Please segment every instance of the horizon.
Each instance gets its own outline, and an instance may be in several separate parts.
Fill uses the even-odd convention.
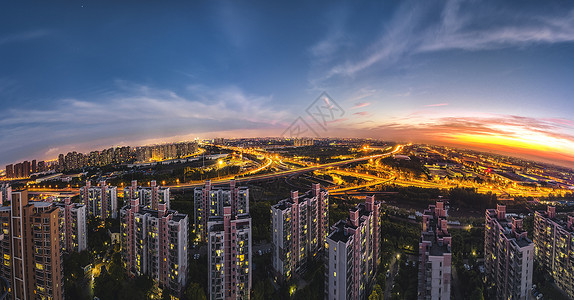
[[[55,158],[59,153],[91,151],[117,145],[143,145],[181,140],[192,140],[196,137],[280,136],[301,117],[316,137],[365,138],[446,146],[493,153],[574,168],[574,107],[570,104],[574,91],[570,79],[574,73],[574,3],[515,1],[506,2],[412,1],[356,4],[321,2],[268,3],[261,1],[244,4],[231,2],[213,3],[176,1],[172,5],[132,2],[114,3],[106,1],[77,3],[36,3],[33,10],[21,3],[9,3],[0,14],[0,108],[4,116],[0,121],[0,166],[27,160]],[[318,122],[309,110],[325,91],[342,114]]]

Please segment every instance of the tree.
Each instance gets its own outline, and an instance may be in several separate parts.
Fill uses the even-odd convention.
[[[379,284],[376,284],[373,290],[373,291],[369,297],[369,300],[383,300],[384,292]]]
[[[483,292],[481,288],[476,288],[472,293],[470,297],[471,300],[484,300]]]
[[[203,289],[200,284],[199,284],[195,282],[191,282],[187,288],[184,293],[184,297],[185,299],[194,300],[206,300],[207,298]]]

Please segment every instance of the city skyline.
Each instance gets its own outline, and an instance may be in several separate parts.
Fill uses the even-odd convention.
[[[28,159],[48,159],[69,151],[86,152],[115,145],[135,145],[217,137],[279,136],[325,90],[346,113],[317,134],[323,137],[367,137],[398,141],[450,145],[508,154],[574,167],[574,109],[569,102],[574,89],[568,81],[574,70],[574,6],[556,2],[542,4],[534,2],[424,2],[406,1],[356,5],[316,3],[274,4],[260,2],[241,5],[229,2],[215,4],[178,2],[169,7],[153,3],[101,3],[51,4],[37,3],[33,9],[13,2],[0,13],[0,109],[5,117],[0,121],[2,154],[0,163],[4,165]]]

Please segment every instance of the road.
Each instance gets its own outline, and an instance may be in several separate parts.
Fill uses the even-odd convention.
[[[397,260],[396,256],[393,256],[389,268],[390,276],[387,277],[385,284],[385,289],[383,299],[390,299],[391,297],[392,286],[394,281],[394,278],[398,272],[398,265],[396,264]]]
[[[313,166],[305,167],[297,169],[282,171],[268,174],[256,175],[252,176],[235,178],[236,183],[243,183],[268,180],[301,173],[309,172],[321,169],[340,166],[352,163],[359,162],[375,158],[390,156],[401,151],[403,146],[401,145],[396,145],[392,151],[388,153],[368,156],[348,160],[329,163]],[[173,186],[169,186],[171,190],[189,189],[203,186],[205,182],[201,181],[193,182],[187,184],[181,184]],[[212,180],[212,185],[222,185],[229,184],[230,180],[235,179],[232,177],[216,180]]]

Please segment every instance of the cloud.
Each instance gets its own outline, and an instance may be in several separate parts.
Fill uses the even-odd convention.
[[[0,37],[0,46],[2,45],[19,42],[24,42],[47,37],[55,33],[51,30],[43,29],[38,29],[40,30],[35,30],[22,32],[14,34],[7,35]]]
[[[435,107],[446,106],[450,103],[436,103],[438,104],[433,104],[425,105],[425,107]]]
[[[574,138],[574,121],[563,119],[546,119],[512,115],[487,115],[489,116],[473,117],[464,116],[454,117],[428,117],[398,118],[385,123],[373,124],[361,130],[370,136],[403,141],[453,145],[462,147],[494,151],[501,153],[519,155],[523,157],[547,161],[574,166]]]
[[[286,112],[275,110],[271,104],[272,96],[252,95],[235,86],[218,87],[198,86],[190,87],[185,97],[170,90],[164,90],[118,81],[119,92],[112,96],[89,101],[81,99],[62,99],[55,102],[49,109],[7,109],[5,118],[0,119],[0,146],[3,150],[3,159],[8,161],[28,157],[32,154],[30,149],[34,149],[34,154],[43,157],[52,152],[43,150],[53,148],[67,153],[74,145],[99,145],[106,146],[113,145],[121,141],[129,141],[133,146],[142,140],[156,138],[168,140],[172,137],[193,134],[199,135],[204,132],[213,132],[221,130],[266,130],[274,128],[279,131],[282,125],[280,121],[290,117]]]
[[[451,50],[478,51],[514,47],[521,47],[538,44],[550,44],[574,41],[574,8],[559,5],[533,8],[523,5],[502,4],[497,1],[476,2],[451,0],[449,1],[403,1],[401,5],[381,33],[380,37],[362,50],[358,51],[343,62],[337,63],[330,68],[323,79],[327,79],[336,76],[352,76],[375,65],[383,64],[391,64],[404,57],[422,53]]]
[[[371,103],[369,102],[359,102],[355,104],[356,105],[351,108],[352,109],[356,109],[365,107],[371,105]]]

